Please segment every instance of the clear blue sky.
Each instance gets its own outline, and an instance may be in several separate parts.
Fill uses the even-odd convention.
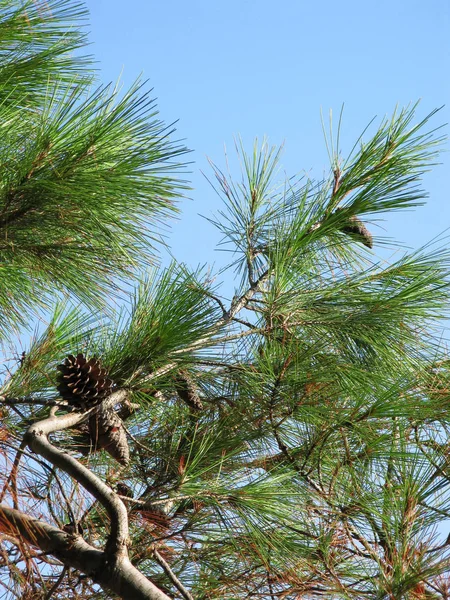
[[[192,150],[191,200],[183,201],[181,220],[173,224],[170,239],[176,258],[192,264],[224,260],[212,251],[220,235],[197,214],[209,215],[219,207],[219,201],[199,171],[208,171],[206,155],[222,166],[224,143],[231,153],[234,135],[240,134],[249,150],[254,137],[267,135],[273,144],[285,143],[283,166],[288,175],[304,172],[320,177],[329,166],[320,121],[320,108],[326,113],[333,108],[336,119],[344,102],[343,151],[348,150],[371,118],[391,113],[397,103],[402,106],[422,98],[418,118],[444,103],[448,105],[434,118],[433,124],[439,125],[450,121],[450,0],[380,0],[371,3],[352,0],[343,2],[294,0],[222,0],[215,1],[87,0],[91,15],[90,31],[91,49],[99,62],[100,76],[104,82],[116,80],[123,69],[122,80],[127,86],[141,72],[150,80],[163,119],[168,122],[178,119],[178,134]],[[425,186],[430,193],[429,205],[416,211],[388,217],[381,234],[398,238],[411,247],[417,248],[450,226],[450,163],[447,144],[442,164],[425,179]]]

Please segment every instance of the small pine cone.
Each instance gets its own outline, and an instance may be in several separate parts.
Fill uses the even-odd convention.
[[[354,235],[359,237],[359,241],[364,245],[369,248],[373,248],[373,239],[371,234],[362,221],[361,221],[355,216],[350,216],[349,223],[342,227],[341,231],[344,233]]]
[[[62,530],[67,533],[72,534],[84,535],[83,534],[83,526],[78,522],[76,523],[76,527],[72,521],[68,523],[63,525]]]
[[[130,498],[133,498],[134,496],[132,489],[129,486],[123,482],[119,482],[116,486],[116,490],[119,495]]]
[[[194,382],[188,371],[183,369],[179,371],[175,379],[175,388],[179,397],[192,409],[197,411],[203,409],[203,405],[199,396]]]
[[[121,464],[125,466],[129,464],[129,449],[126,434],[121,420],[114,410],[101,408],[98,412],[89,419],[89,430],[93,447],[93,451],[102,448]]]
[[[102,401],[105,397],[111,394],[114,383],[107,375],[107,370],[102,367],[100,360],[94,357],[89,360],[81,353],[76,356],[68,355],[62,364],[56,368],[60,371],[59,378],[59,383],[57,388],[62,398],[70,403],[69,404],[82,407],[87,404],[97,404]]]

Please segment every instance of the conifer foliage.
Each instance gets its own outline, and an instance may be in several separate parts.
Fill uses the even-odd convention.
[[[330,141],[330,174],[323,180],[279,180],[280,151],[264,142],[248,153],[237,143],[242,171],[237,177],[212,164],[211,184],[222,200],[222,209],[209,219],[220,231],[232,259],[227,276],[174,262],[165,268],[158,266],[155,247],[159,221],[173,213],[185,186],[180,174],[186,149],[173,141],[174,132],[160,121],[146,87],[139,82],[128,91],[97,85],[89,57],[83,55],[85,7],[76,0],[0,0],[0,334],[3,364],[0,383],[0,599],[91,600],[114,598],[141,600],[297,599],[444,600],[450,598],[448,520],[450,516],[450,363],[445,350],[445,321],[450,303],[449,252],[437,244],[410,253],[397,249],[388,262],[376,221],[393,211],[418,207],[426,197],[420,178],[436,161],[442,138],[432,127],[433,113],[419,120],[417,105],[400,110],[363,135],[347,157]]]

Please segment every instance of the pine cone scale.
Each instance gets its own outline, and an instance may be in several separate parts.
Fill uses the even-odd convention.
[[[99,359],[94,357],[88,360],[83,354],[78,354],[77,356],[69,355],[65,358],[64,362],[57,367],[59,373],[59,380],[57,388],[62,398],[72,405],[82,407],[87,403],[97,403],[107,396],[111,394],[115,383],[108,376],[107,369],[103,367]]]
[[[94,356],[88,360],[82,353],[76,356],[68,355],[62,364],[57,367],[59,371],[59,382],[57,388],[60,394],[69,404],[83,409],[89,406],[98,404],[107,396],[111,394],[114,388],[114,382],[108,375],[107,369],[103,367],[99,359]],[[89,437],[90,448],[87,452],[103,449],[119,462],[124,465],[128,465],[130,460],[128,443],[126,433],[122,421],[113,408],[106,409],[102,406],[99,411],[89,419],[85,433]]]
[[[107,452],[121,464],[128,465],[130,460],[128,442],[122,421],[113,409],[100,409],[100,411],[89,419],[89,431],[91,439],[95,449],[103,449]]]

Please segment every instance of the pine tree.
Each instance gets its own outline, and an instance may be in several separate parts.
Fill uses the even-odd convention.
[[[139,82],[128,92],[96,86],[89,57],[83,56],[85,7],[74,0],[29,1],[3,0],[0,5],[0,266],[0,335],[4,350],[1,386],[0,598],[95,600],[102,598],[226,600],[252,599],[449,599],[449,547],[444,525],[450,516],[449,429],[450,368],[442,333],[449,304],[449,251],[431,245],[391,261],[376,257],[382,243],[373,221],[393,211],[420,206],[427,196],[420,187],[421,177],[436,161],[442,138],[428,126],[433,113],[416,123],[416,105],[397,112],[371,135],[366,132],[346,159],[330,144],[331,166],[327,179],[277,181],[280,151],[264,142],[248,154],[237,144],[242,170],[239,181],[213,164],[213,185],[223,201],[223,209],[213,218],[233,256],[224,285],[211,272],[176,263],[160,268],[155,253],[158,221],[170,215],[186,184],[180,176],[186,148],[172,141],[173,132],[158,119],[153,101]],[[227,283],[233,277],[233,298],[227,298]]]

